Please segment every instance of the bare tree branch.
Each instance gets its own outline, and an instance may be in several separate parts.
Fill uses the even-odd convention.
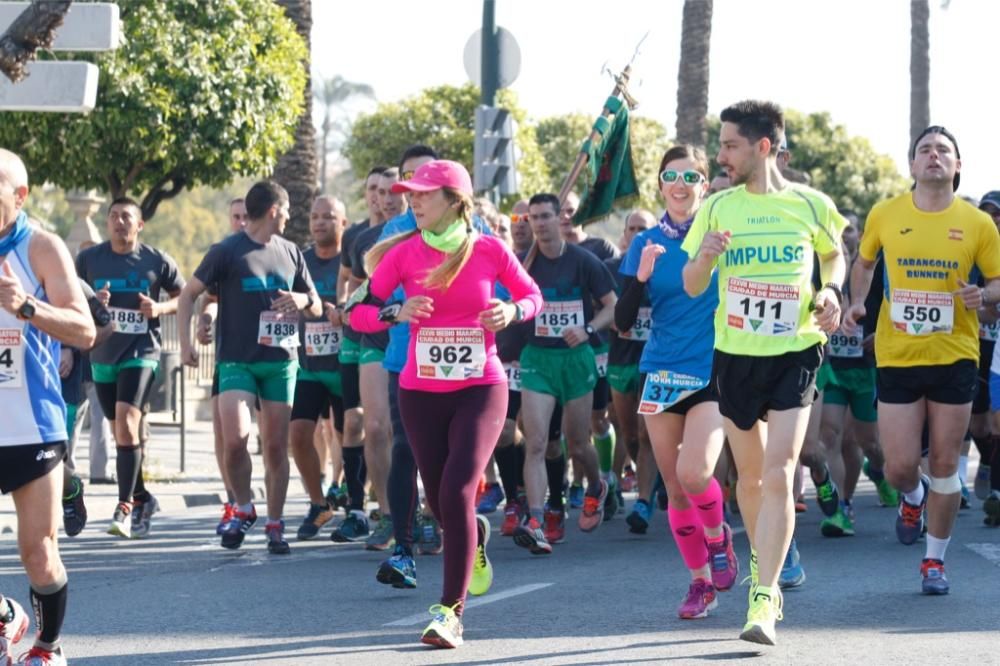
[[[141,205],[141,209],[144,220],[149,220],[154,216],[159,205],[163,201],[174,197],[181,193],[187,185],[188,181],[187,176],[175,172],[164,177],[149,191],[143,199]],[[166,188],[169,182],[170,188]]]
[[[38,48],[50,48],[57,28],[62,24],[73,0],[33,0],[32,4],[12,23],[0,38],[0,70],[15,84],[26,77],[25,67],[27,63],[35,59]]]

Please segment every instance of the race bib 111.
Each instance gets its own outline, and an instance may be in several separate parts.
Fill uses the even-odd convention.
[[[800,294],[798,285],[789,285],[759,282],[737,278],[729,278],[725,295],[727,320],[727,326],[752,334],[768,336],[794,336],[798,329],[800,305]]]

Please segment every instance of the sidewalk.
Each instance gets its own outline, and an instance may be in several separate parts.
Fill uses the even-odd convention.
[[[147,457],[144,463],[146,486],[158,499],[162,513],[178,515],[193,507],[220,506],[225,499],[225,492],[214,454],[214,441],[211,422],[190,419],[186,425],[185,472],[180,472],[180,428],[151,424],[151,439],[147,446]],[[86,429],[81,435],[76,458],[78,471],[82,471],[89,517],[87,530],[105,528],[104,522],[109,521],[117,501],[117,487],[113,485],[89,485],[86,473],[89,469],[88,434]],[[15,510],[12,497],[0,495],[0,538],[11,538],[16,530]],[[264,474],[263,463],[259,455],[253,455],[252,489],[255,500],[264,499]],[[289,491],[290,498],[302,493],[297,473],[292,463]],[[112,441],[108,469],[113,475],[115,468],[115,449]],[[155,424],[169,419],[169,414],[152,414],[150,422]],[[256,433],[255,428],[248,444],[252,455],[257,452]]]

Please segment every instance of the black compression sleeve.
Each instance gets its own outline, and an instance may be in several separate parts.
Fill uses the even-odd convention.
[[[621,297],[616,301],[614,317],[615,325],[619,332],[627,331],[633,327],[637,319],[645,287],[645,283],[640,282],[634,277],[625,276]]]

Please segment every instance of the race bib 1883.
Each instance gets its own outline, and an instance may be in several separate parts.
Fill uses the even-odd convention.
[[[141,335],[148,332],[148,323],[142,312],[138,310],[113,307],[108,307],[108,311],[111,316],[112,332],[133,335]]]
[[[800,302],[799,286],[759,282],[732,277],[728,279],[726,295],[727,326],[753,334],[769,336],[794,336],[798,329]]]

